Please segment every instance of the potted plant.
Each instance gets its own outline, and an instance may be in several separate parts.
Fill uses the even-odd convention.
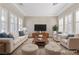
[[[54,33],[57,33],[58,29],[58,26],[56,25],[54,25],[53,28],[52,28]]]

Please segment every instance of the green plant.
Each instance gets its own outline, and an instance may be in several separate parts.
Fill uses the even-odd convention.
[[[52,31],[58,31],[58,26],[56,25],[54,25],[52,29],[54,30]]]

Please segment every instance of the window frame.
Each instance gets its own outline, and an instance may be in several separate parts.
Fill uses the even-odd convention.
[[[73,13],[70,13],[66,15],[65,16],[64,24],[65,23],[64,25],[65,27],[64,31],[67,33],[72,33],[73,31]],[[70,19],[71,17],[71,21]],[[70,25],[72,26],[69,26]],[[69,30],[70,30],[70,31],[69,32]]]
[[[64,23],[64,18],[62,17],[60,18],[59,19],[59,24],[58,22],[59,26],[59,30],[57,31],[62,32],[63,32],[64,28],[63,30],[63,24],[64,24],[63,21]],[[60,23],[60,19],[61,21],[62,23]],[[60,29],[61,27],[62,29],[62,30]]]

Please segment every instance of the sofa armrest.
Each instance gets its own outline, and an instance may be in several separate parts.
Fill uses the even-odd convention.
[[[6,48],[5,48],[6,50],[7,51],[2,53],[8,53],[12,52],[13,46],[13,39],[11,38],[0,38],[0,42],[2,42],[6,43]]]
[[[71,37],[67,40],[69,40],[69,44],[68,42],[70,48],[75,49],[79,49],[79,37]]]

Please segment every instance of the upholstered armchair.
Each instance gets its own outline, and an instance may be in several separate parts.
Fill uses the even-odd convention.
[[[70,37],[67,39],[68,38],[62,39],[61,38],[60,44],[69,49],[79,49],[79,37]]]

